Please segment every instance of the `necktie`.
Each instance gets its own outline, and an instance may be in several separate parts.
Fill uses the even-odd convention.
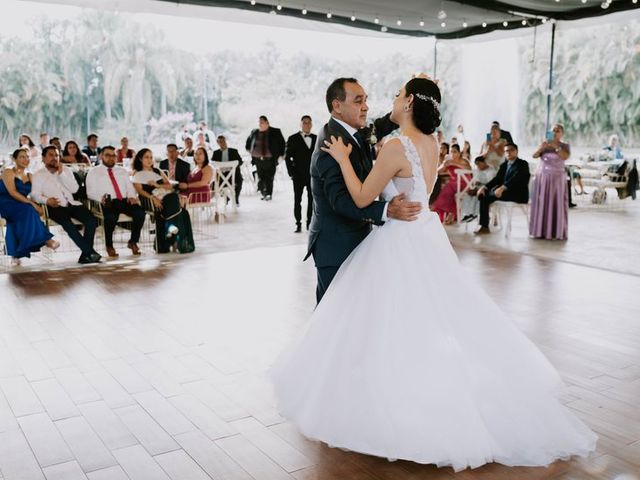
[[[113,186],[116,197],[119,201],[123,199],[123,197],[120,190],[114,175],[113,172],[112,168],[108,168],[108,174],[110,178],[110,180]]]
[[[361,148],[362,147],[364,146],[364,137],[361,132],[358,131],[354,133],[353,136],[356,140]]]
[[[511,170],[513,166],[513,163],[509,162],[508,162],[506,171],[505,175],[505,179],[509,177],[510,175]]]

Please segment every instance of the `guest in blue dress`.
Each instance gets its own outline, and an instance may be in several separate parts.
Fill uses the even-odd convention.
[[[21,257],[30,257],[31,252],[39,251],[45,245],[55,250],[60,244],[52,239],[53,235],[49,232],[40,218],[43,212],[40,206],[28,198],[31,191],[31,174],[26,172],[30,159],[28,150],[20,148],[12,153],[14,167],[5,169],[2,174],[2,179],[0,183],[0,216],[5,219],[7,224],[6,239],[7,252],[12,258],[12,265],[19,265]]]

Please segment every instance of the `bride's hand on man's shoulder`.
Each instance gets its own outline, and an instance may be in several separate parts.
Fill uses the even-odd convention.
[[[325,140],[321,150],[325,152],[330,154],[338,163],[345,162],[349,162],[349,156],[352,151],[352,144],[345,144],[341,137],[331,136],[331,141]]]

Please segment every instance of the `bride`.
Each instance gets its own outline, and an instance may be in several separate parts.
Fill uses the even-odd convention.
[[[304,435],[336,447],[378,456],[453,467],[457,471],[495,461],[510,466],[543,466],[574,455],[585,456],[595,448],[597,436],[557,399],[564,387],[558,373],[532,342],[525,337],[481,288],[464,273],[436,214],[424,209],[416,222],[390,220],[367,236],[344,263],[313,314],[305,334],[282,354],[271,370],[280,413],[294,423]],[[350,147],[334,137],[323,148],[338,161],[351,197],[360,209],[382,194],[386,197],[405,192],[409,199],[426,205],[437,175],[438,145],[433,133],[440,123],[440,92],[436,83],[425,78],[413,78],[396,94],[391,119],[400,126],[400,136],[387,141],[364,184],[358,179],[349,160]],[[465,298],[457,297],[456,291],[466,291]]]

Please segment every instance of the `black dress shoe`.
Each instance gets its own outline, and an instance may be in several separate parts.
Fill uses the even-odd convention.
[[[89,256],[89,257],[93,264],[94,263],[99,263],[102,257],[101,255],[94,251]]]
[[[79,258],[78,263],[81,264],[87,264],[94,263],[88,255],[81,255]]]
[[[302,229],[301,228],[301,224],[297,224],[296,228],[294,232],[295,233],[301,233]]]
[[[573,208],[577,207],[577,204],[573,203],[569,203],[569,208]]]

